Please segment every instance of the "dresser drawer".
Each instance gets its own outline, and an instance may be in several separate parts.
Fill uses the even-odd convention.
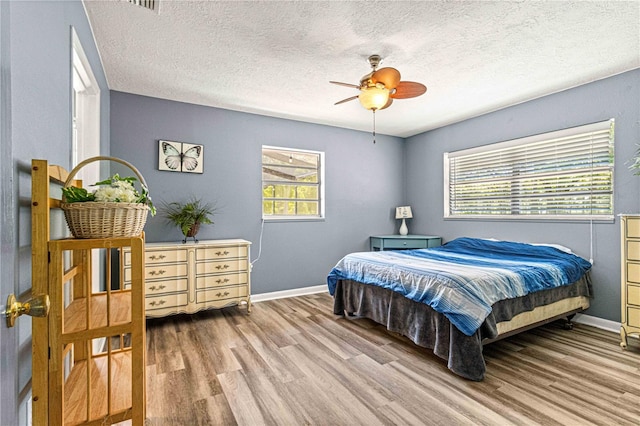
[[[384,241],[384,249],[413,249],[428,248],[428,240],[413,240],[409,239],[405,240],[399,239],[390,239]]]
[[[225,273],[241,271],[246,271],[248,264],[246,259],[233,259],[229,260],[225,260],[205,262],[196,262],[196,275]]]
[[[145,294],[147,297],[152,295],[165,293],[180,292],[186,292],[188,288],[187,278],[180,279],[167,281],[160,281],[150,282],[146,283]]]
[[[145,298],[145,307],[146,311],[161,309],[175,308],[180,307],[186,306],[188,298],[186,293],[179,293],[177,294],[169,294],[157,296],[149,297]]]
[[[248,296],[248,288],[245,284],[241,286],[236,286],[219,288],[199,291],[196,292],[196,303],[203,303],[210,302],[223,301],[231,299],[236,299]]]
[[[145,249],[145,262],[146,266],[161,263],[168,263],[187,262],[187,249],[155,250]],[[131,253],[127,250],[124,254],[124,266],[131,266]]]
[[[241,284],[246,284],[248,279],[248,274],[244,272],[240,273],[234,274],[212,275],[200,277],[196,278],[196,289],[204,289],[217,287],[224,286],[236,285]]]
[[[179,292],[186,292],[188,288],[188,282],[186,278],[182,278],[184,279],[165,281],[158,281],[146,283],[145,296],[150,296],[150,295],[166,293]],[[131,289],[131,283],[127,282],[125,285],[125,289]]]
[[[635,283],[640,283],[640,264],[636,263],[632,263],[628,262],[626,265],[627,269],[627,276],[626,278],[628,282]]]
[[[640,241],[630,240],[628,240],[626,245],[627,251],[627,259],[629,260],[640,261]]]
[[[247,257],[247,246],[231,246],[227,247],[200,248],[196,249],[196,261],[202,261],[218,259],[232,258],[243,257]]]
[[[626,220],[626,236],[629,238],[640,238],[640,218],[628,217]]]
[[[640,329],[640,308],[628,307],[627,310],[627,324],[632,327],[639,327]]]
[[[170,279],[180,277],[187,277],[187,263],[183,263],[181,264],[155,265],[145,267],[145,280],[148,281],[162,279]],[[124,279],[126,282],[131,281],[131,268],[125,268],[124,273]]]
[[[639,306],[640,308],[640,286],[628,285],[627,286],[627,304],[632,305]]]

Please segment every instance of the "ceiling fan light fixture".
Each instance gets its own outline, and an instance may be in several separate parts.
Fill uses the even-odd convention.
[[[384,107],[388,102],[390,94],[389,90],[382,85],[372,85],[370,86],[361,88],[361,92],[358,97],[359,100],[362,106],[368,110],[378,110]]]

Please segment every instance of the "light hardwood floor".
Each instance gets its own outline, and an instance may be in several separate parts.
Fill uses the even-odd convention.
[[[368,320],[342,318],[332,314],[332,300],[328,293],[256,303],[250,316],[243,309],[229,308],[147,321],[147,424],[152,425],[451,425],[477,424],[494,425],[522,424],[607,425],[640,425],[640,342],[632,338],[627,352],[619,348],[619,335],[576,323],[572,331],[552,324],[488,345],[484,350],[487,366],[487,376],[483,382],[467,381],[450,372],[443,361],[430,352]]]

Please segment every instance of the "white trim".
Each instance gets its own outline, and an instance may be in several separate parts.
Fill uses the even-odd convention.
[[[308,295],[328,292],[328,288],[326,284],[320,285],[301,288],[257,294],[251,295],[251,302],[256,303],[264,301]]]
[[[577,323],[588,325],[605,330],[618,333],[620,332],[621,323],[596,317],[584,314],[579,313],[571,320]]]

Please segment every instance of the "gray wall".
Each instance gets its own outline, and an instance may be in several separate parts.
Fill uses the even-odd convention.
[[[324,284],[327,274],[339,259],[348,252],[368,250],[368,236],[393,232],[397,225],[391,211],[403,202],[403,139],[379,135],[375,145],[369,133],[231,111],[117,92],[111,92],[111,155],[123,158],[135,165],[148,183],[154,202],[183,200],[193,194],[216,203],[219,209],[214,218],[215,224],[201,227],[198,239],[244,238],[252,242],[252,260],[258,256],[261,222],[261,146],[266,145],[324,151],[326,167],[326,220],[318,221],[265,223],[261,256],[252,272],[252,293],[257,294]],[[204,145],[204,174],[158,171],[158,139],[192,143]],[[148,242],[180,241],[182,236],[177,228],[166,224],[160,216],[148,219],[145,229]]]
[[[13,272],[1,274],[12,279],[12,292],[23,297],[29,293],[31,286],[31,237],[30,204],[31,193],[30,166],[32,158],[45,159],[69,169],[70,164],[71,132],[71,26],[75,27],[102,91],[102,122],[101,135],[104,153],[108,153],[109,135],[109,92],[90,28],[81,1],[54,2],[48,1],[10,1],[2,4],[2,93],[3,97],[2,130],[3,153],[11,157],[10,167],[2,167],[2,234],[3,267],[13,267]],[[14,389],[13,396],[28,389],[31,372],[31,321],[29,317],[21,317],[16,328],[8,330],[15,343],[9,347],[0,347],[4,359],[16,359],[3,355],[18,348],[19,365],[2,363],[2,381],[3,397]],[[9,418],[7,412],[3,412],[2,419]],[[6,409],[15,410],[14,403]],[[6,299],[4,291],[1,298]],[[17,370],[17,379],[13,376]]]
[[[640,69],[588,84],[418,135],[407,139],[405,153],[407,192],[407,202],[413,209],[412,232],[441,235],[446,241],[461,236],[484,237],[530,242],[553,242],[568,246],[578,254],[588,259],[590,255],[590,224],[583,222],[572,223],[484,220],[443,220],[443,153],[595,122],[615,118],[615,137],[614,208],[616,214],[640,212],[640,177],[634,176],[628,167],[635,150],[640,142]],[[614,223],[593,223],[594,264],[593,275],[595,297],[587,314],[620,322],[620,242],[619,219],[617,216]]]

